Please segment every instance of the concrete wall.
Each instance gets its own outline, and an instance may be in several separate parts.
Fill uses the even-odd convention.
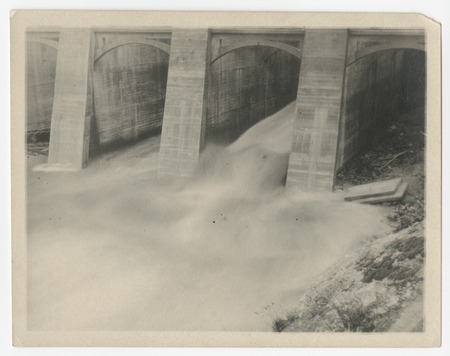
[[[226,144],[234,140],[253,124],[277,111],[297,97],[293,139],[286,184],[306,190],[332,190],[335,171],[367,145],[377,132],[402,114],[424,104],[425,62],[422,39],[389,41],[389,35],[383,36],[358,34],[352,37],[347,30],[336,30],[276,31],[272,34],[201,29],[191,30],[157,30],[153,33],[128,31],[95,32],[91,29],[64,29],[57,33],[31,33],[27,45],[27,130],[48,130],[51,125],[49,163],[71,166],[77,169],[86,164],[89,152],[112,148],[162,131],[159,173],[163,175],[191,176],[205,139]],[[345,69],[345,65],[377,47],[390,50],[374,53],[357,60]],[[394,46],[418,50],[393,49]]]
[[[412,50],[389,50],[370,55],[355,62],[348,67],[346,73],[344,104],[344,114],[341,122],[337,168],[340,168],[363,149],[388,125],[392,125],[399,116],[408,111],[424,104],[425,66],[425,58],[423,52]]]
[[[235,50],[225,55],[213,63],[210,68],[211,72],[210,87],[208,94],[208,113],[206,131],[206,140],[218,143],[230,143],[250,127],[262,119],[276,112],[295,99],[296,97],[300,67],[300,60],[294,56],[281,50],[267,47],[248,47]]]
[[[425,52],[410,50],[405,50],[404,53],[405,58],[404,61],[403,73],[404,77],[403,86],[404,96],[403,94],[402,109],[404,111],[408,111],[425,105],[425,93],[426,79],[425,75],[426,67],[426,59]]]
[[[141,44],[131,44],[118,47],[106,53],[95,62],[94,69],[94,90],[95,124],[93,128],[93,139],[98,141],[100,148],[104,150],[154,134],[160,134],[162,125],[167,79],[169,55],[154,47]]]
[[[57,54],[57,50],[45,44],[33,42],[27,42],[27,62],[26,60],[27,69],[27,131],[50,130],[54,91]]]

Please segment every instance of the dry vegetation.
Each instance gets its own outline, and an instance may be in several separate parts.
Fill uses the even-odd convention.
[[[304,294],[295,310],[290,311],[286,317],[275,320],[273,326],[274,331],[297,331],[307,332],[330,331],[350,331],[357,332],[388,331],[401,319],[407,319],[411,331],[419,331],[422,327],[422,317],[421,308],[415,308],[413,313],[408,313],[407,308],[415,303],[421,303],[423,290],[424,233],[422,223],[416,223],[410,227],[384,237],[375,239],[355,253],[344,258],[326,273]]]
[[[357,157],[338,174],[336,189],[345,189],[349,186],[398,177],[401,177],[409,182],[407,194],[401,202],[381,203],[389,209],[388,217],[394,231],[387,236],[375,237],[359,250],[346,257],[334,266],[306,291],[295,309],[288,312],[285,316],[276,318],[273,323],[273,331],[316,332],[320,331],[357,332],[408,331],[421,331],[423,327],[423,307],[422,302],[423,286],[424,238],[424,146],[426,136],[423,123],[423,110],[419,109],[401,117],[394,125],[389,126],[361,156]]]

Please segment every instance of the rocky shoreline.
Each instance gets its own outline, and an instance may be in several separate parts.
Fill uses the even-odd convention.
[[[423,331],[423,267],[425,254],[424,247],[424,233],[423,222],[414,224],[410,227],[383,237],[375,238],[356,252],[343,258],[306,291],[295,309],[290,311],[284,318],[279,318],[273,322],[273,331],[296,332],[376,332],[391,331],[402,326],[402,331]]]

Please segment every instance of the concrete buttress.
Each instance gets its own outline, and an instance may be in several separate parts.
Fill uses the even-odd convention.
[[[347,41],[348,35],[347,30],[306,30],[300,73],[295,112],[293,141],[289,161],[287,180],[287,186],[296,189],[306,191],[332,191],[334,183],[337,144],[345,70]]]
[[[199,158],[200,151],[203,144],[206,120],[207,90],[209,59],[209,52],[208,48],[209,34],[208,29],[175,29],[172,34],[166,95],[162,130],[158,174],[163,176],[188,177],[192,175]]]
[[[60,35],[56,69],[54,98],[52,114],[48,164],[60,167],[62,169],[79,170],[87,163],[89,154],[90,125],[93,114],[92,93],[92,77],[93,35],[91,29],[68,29],[61,29]]]

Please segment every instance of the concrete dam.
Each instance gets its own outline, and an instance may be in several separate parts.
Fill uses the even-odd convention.
[[[27,34],[27,174],[26,178],[27,328],[33,331],[134,331],[274,331],[274,323],[296,307],[310,287],[342,259],[377,237],[384,238],[393,228],[389,213],[416,209],[416,197],[423,193],[423,176],[425,71],[425,40],[422,30],[384,30],[279,28],[222,28],[188,29],[150,28],[29,28]],[[341,189],[370,181],[380,181],[391,176],[408,177],[411,190],[404,204],[386,206],[344,201]],[[368,284],[370,298],[390,294]],[[364,171],[359,163],[374,164]]]
[[[230,145],[249,128],[294,102],[286,185],[297,190],[310,191],[332,191],[337,172],[366,146],[372,137],[401,114],[423,105],[425,94],[425,39],[423,30],[271,28],[218,28],[198,29],[150,28],[142,29],[64,28],[29,29],[27,33],[27,135],[29,140],[49,141],[48,165],[70,170],[80,170],[96,155],[161,134],[158,170],[160,176],[191,177],[198,164],[202,150],[209,144]]]

